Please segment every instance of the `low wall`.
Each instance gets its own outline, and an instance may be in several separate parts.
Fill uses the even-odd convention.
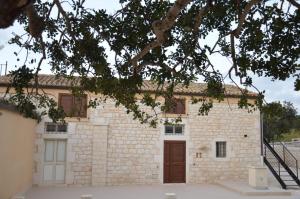
[[[1,105],[0,108],[0,199],[9,199],[15,195],[24,192],[31,187],[32,183],[33,157],[33,153],[34,131],[36,125],[36,121],[29,119],[24,118],[19,114],[11,107]]]

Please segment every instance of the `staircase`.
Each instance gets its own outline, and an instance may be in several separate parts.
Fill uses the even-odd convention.
[[[298,162],[296,158],[293,155],[286,147],[283,143],[279,142],[275,143],[270,143],[264,138],[263,143],[264,141],[264,161],[265,163],[284,190],[285,189],[299,189],[300,187],[299,173]]]

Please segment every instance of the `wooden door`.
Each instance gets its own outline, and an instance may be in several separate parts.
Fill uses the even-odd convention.
[[[165,141],[164,144],[164,183],[185,183],[186,175],[186,145],[185,141]]]

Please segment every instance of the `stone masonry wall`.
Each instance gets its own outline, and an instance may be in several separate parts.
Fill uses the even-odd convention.
[[[75,158],[72,164],[71,170],[73,171],[74,179],[74,184],[86,185],[90,185],[92,181],[92,150],[93,128],[94,128],[92,125],[82,122],[84,123],[78,123],[77,126],[75,134],[74,133],[73,138],[77,137],[77,143],[73,143],[72,148],[73,153],[74,151],[75,157]]]
[[[197,116],[197,105],[190,105],[190,113],[189,117],[190,135],[191,144],[190,153],[191,164],[189,165],[190,169],[190,182],[194,183],[213,182],[218,180],[239,179],[245,179],[248,175],[248,166],[253,165],[258,165],[260,162],[260,133],[259,112],[249,113],[244,110],[238,109],[236,105],[231,105],[231,108],[225,103],[221,103],[219,104],[214,104],[214,108],[209,112],[208,116]],[[216,158],[215,145],[216,141],[227,141],[227,158]],[[201,158],[196,156],[196,153],[201,153]]]
[[[159,183],[158,173],[159,169],[159,148],[158,143],[160,134],[158,129],[150,128],[148,124],[142,125],[137,121],[132,119],[132,116],[127,114],[124,108],[116,108],[112,101],[108,101],[103,107],[92,111],[90,116],[95,118],[99,117],[99,120],[104,120],[109,124],[107,150],[107,177],[106,181],[107,185],[136,184],[152,184]]]
[[[94,127],[93,134],[92,163],[92,184],[93,186],[106,185],[107,165],[107,140],[108,126],[106,125],[102,125],[104,126],[99,125]]]
[[[34,162],[35,168],[33,169],[34,179],[34,184],[44,184],[43,179],[43,170],[44,148],[45,148],[44,141],[46,139],[60,139],[67,140],[66,161],[66,167],[65,182],[69,185],[106,185],[106,176],[107,132],[107,126],[95,125],[89,122],[68,122],[68,132],[65,134],[45,134],[45,123],[47,120],[40,123],[37,127],[35,146]]]
[[[80,121],[73,120],[67,121],[70,127],[67,138],[66,185],[113,185],[136,184],[157,184],[162,183],[163,173],[163,140],[169,138],[164,135],[162,123],[156,128],[152,128],[147,124],[140,124],[139,121],[133,120],[131,115],[126,114],[126,110],[121,107],[115,107],[114,101],[108,101],[94,109],[88,110],[88,118]],[[260,164],[260,133],[259,112],[249,113],[245,110],[238,109],[236,105],[224,103],[215,103],[213,108],[207,116],[198,116],[199,104],[193,105],[188,101],[187,109],[188,113],[183,118],[186,133],[179,139],[186,140],[187,144],[187,183],[203,183],[229,179],[245,179],[248,174],[248,166]],[[42,184],[42,166],[43,154],[42,150],[43,136],[39,132],[36,142],[39,148],[35,155],[35,162],[37,166],[35,173],[35,184]],[[227,157],[222,159],[215,158],[215,141],[227,141]],[[43,121],[37,129],[43,128]]]

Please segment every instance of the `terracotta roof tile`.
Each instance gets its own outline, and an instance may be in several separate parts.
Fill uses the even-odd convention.
[[[80,79],[76,78],[72,80],[63,77],[59,77],[52,75],[41,75],[43,74],[39,75],[39,83],[41,87],[47,88],[51,88],[66,89],[71,87],[75,85],[80,85]],[[204,92],[206,88],[206,84],[204,83],[190,83],[189,87],[186,87],[181,84],[177,85],[175,88],[174,92],[177,94],[198,95],[203,95]],[[240,96],[241,92],[239,88],[235,86],[226,84],[228,85],[225,85],[226,95],[231,96]],[[141,90],[146,91],[152,91],[152,92],[156,90],[156,84],[148,80],[145,80],[141,89]],[[5,86],[9,85],[11,78],[11,76],[0,76],[0,86]],[[248,95],[251,96],[256,96],[257,94],[258,93],[248,91]]]

